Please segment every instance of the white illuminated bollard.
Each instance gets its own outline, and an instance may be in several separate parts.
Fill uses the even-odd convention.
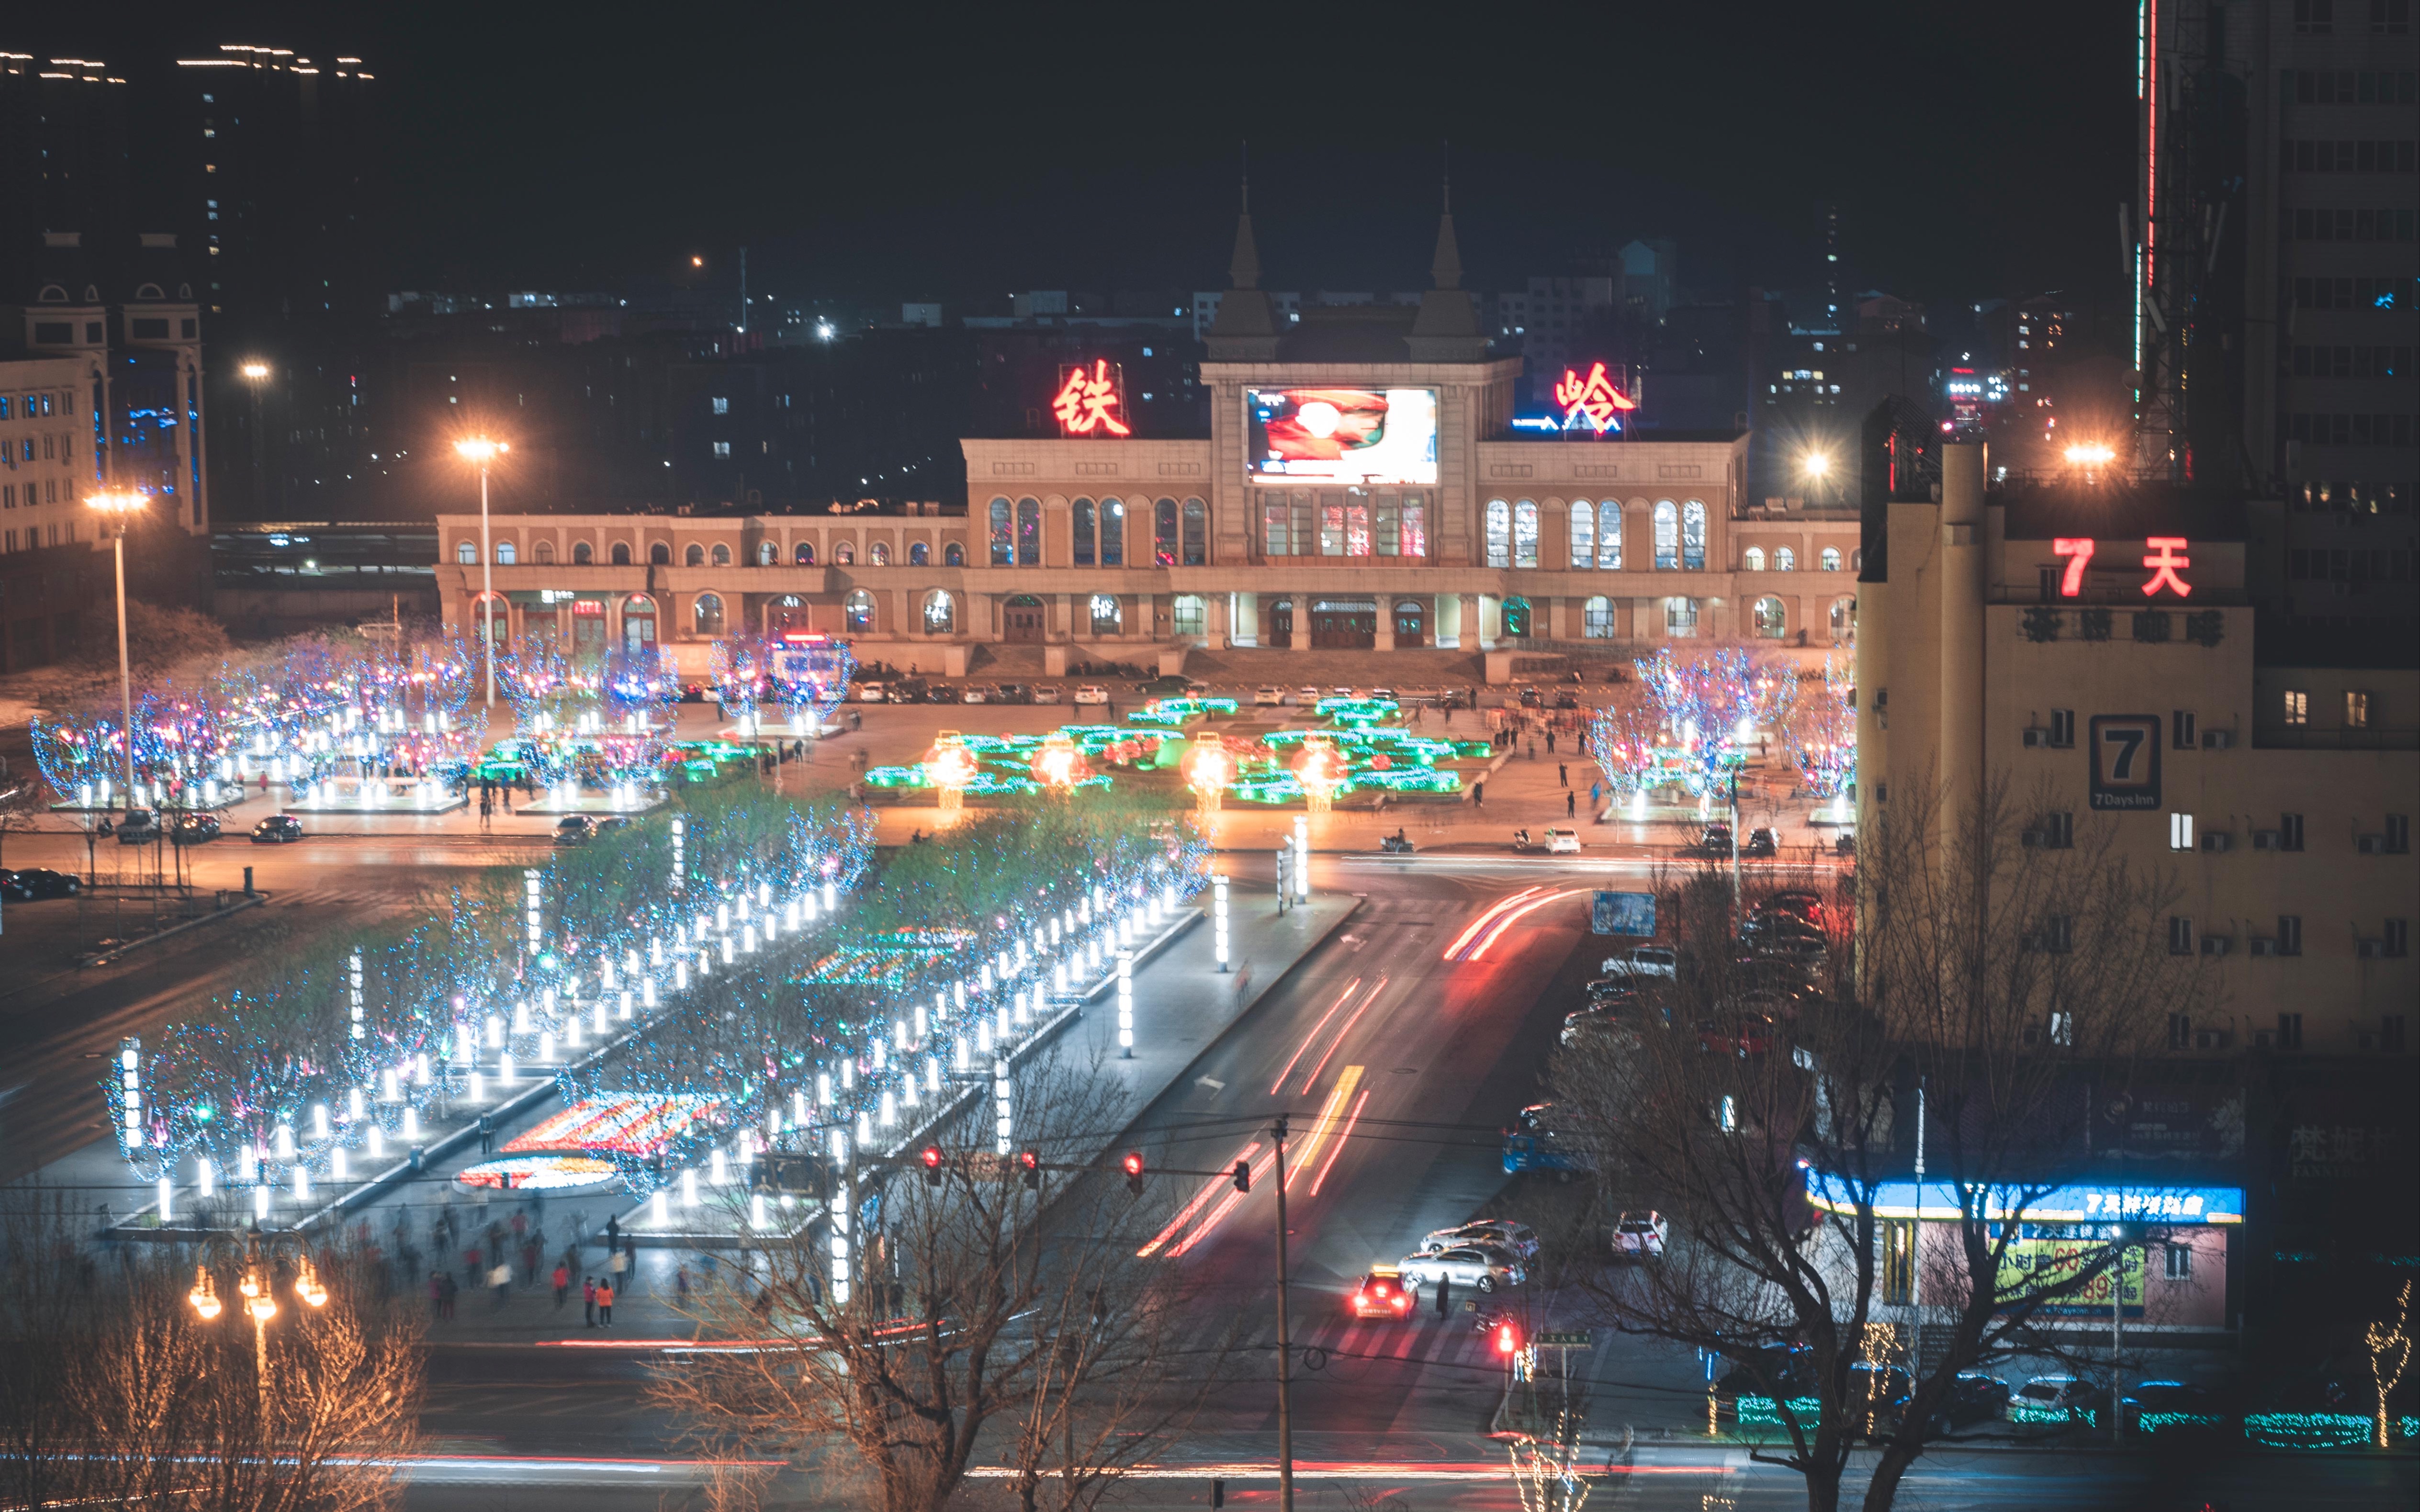
[[[348,1106],[349,1119],[357,1122],[363,1119],[365,1114],[365,1099],[363,1089],[357,1086],[348,1090]]]
[[[501,1049],[504,1043],[503,1022],[501,1016],[493,1014],[487,1015],[485,1041],[488,1049]]]
[[[894,1092],[886,1088],[881,1096],[879,1126],[885,1129],[890,1129],[895,1125],[897,1116],[896,1098]]]
[[[709,1152],[709,1181],[716,1186],[726,1184],[728,1178],[728,1158],[724,1149],[719,1146]]]
[[[407,1106],[403,1112],[401,1122],[401,1135],[408,1140],[418,1140],[421,1136],[421,1126],[419,1114],[417,1108]]]
[[[515,1065],[514,1058],[508,1052],[500,1056],[496,1075],[499,1087],[510,1086],[515,1078]]]
[[[619,1020],[628,1021],[633,1017],[632,994],[626,989],[620,992],[616,1016]]]
[[[197,1156],[195,1160],[195,1180],[197,1195],[206,1199],[214,1194],[214,1169],[211,1161],[206,1156]]]
[[[809,1109],[807,1094],[801,1089],[793,1091],[792,1103],[792,1121],[795,1126],[803,1127],[809,1119]]]
[[[540,1063],[552,1062],[557,1058],[556,1050],[556,1041],[554,1034],[551,1030],[541,1032],[538,1039],[538,1048],[535,1059]]]
[[[996,1122],[996,1155],[1004,1160],[1010,1153],[1013,1137],[1012,1102],[1010,1068],[1006,1059],[997,1059],[994,1064],[994,1089]]]
[[[294,1170],[294,1196],[298,1201],[308,1201],[311,1196],[311,1184],[309,1167],[305,1165],[298,1165]]]
[[[466,1100],[473,1103],[482,1102],[486,1097],[485,1079],[482,1073],[473,1070],[468,1075],[467,1080]]]
[[[254,1186],[254,1216],[256,1221],[266,1221],[271,1217],[271,1195],[270,1187],[265,1184]]]
[[[401,1097],[399,1072],[396,1067],[381,1068],[381,1101],[389,1103],[399,1102]]]
[[[699,1200],[697,1173],[694,1167],[689,1167],[682,1170],[682,1200],[685,1208],[694,1208]]]
[[[686,959],[675,962],[675,990],[685,990],[689,984],[689,972]]]
[[[322,1103],[314,1103],[311,1108],[314,1138],[324,1140],[330,1135],[330,1119],[327,1107]]]
[[[342,1146],[333,1148],[330,1152],[331,1169],[330,1174],[332,1180],[340,1182],[349,1180],[349,1165],[348,1152]]]
[[[1133,955],[1131,951],[1121,951],[1117,963],[1118,1033],[1122,1058],[1133,1058],[1134,1026],[1132,982]]]
[[[533,1032],[534,1028],[532,1014],[528,1003],[524,1001],[516,1004],[514,1009],[512,1033],[517,1036],[524,1036]]]
[[[1231,970],[1230,876],[1222,872],[1213,876],[1214,950],[1218,971],[1223,974]]]
[[[652,1220],[659,1225],[666,1224],[669,1220],[669,1194],[663,1190],[659,1189],[652,1195],[650,1211]]]
[[[366,1153],[374,1159],[382,1159],[385,1154],[385,1138],[382,1129],[374,1124],[366,1130]],[[410,1138],[411,1134],[408,1126],[413,1121],[410,1116],[412,1110],[407,1109],[407,1130],[405,1137]]]
[[[751,1205],[750,1221],[752,1228],[761,1231],[768,1227],[768,1224],[765,1196],[761,1192],[751,1195]]]
[[[834,882],[827,880],[821,887],[823,909],[828,913],[836,909],[837,889]]]
[[[1307,815],[1295,815],[1294,822],[1294,859],[1292,882],[1296,903],[1307,903],[1310,897],[1309,862],[1310,850]]]
[[[653,1010],[659,1007],[658,987],[656,979],[651,976],[644,979],[642,983],[641,1003],[646,1009]]]
[[[165,1226],[173,1221],[173,1182],[169,1177],[162,1176],[156,1183],[160,1224]]]
[[[827,1072],[818,1072],[816,1078],[816,1089],[815,1100],[818,1105],[828,1107],[833,1103],[833,1088],[831,1075]]]
[[[289,1125],[280,1124],[274,1129],[273,1147],[277,1159],[289,1160],[295,1157],[296,1149],[293,1130]]]

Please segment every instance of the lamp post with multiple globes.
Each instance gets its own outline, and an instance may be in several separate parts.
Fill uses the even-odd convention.
[[[85,502],[114,526],[117,635],[120,665],[123,724],[121,733],[125,758],[126,804],[131,810],[134,803],[135,780],[131,691],[131,672],[127,623],[124,558],[124,539],[132,517],[147,505],[146,495],[130,489],[100,492],[88,496]]]
[[[509,452],[509,445],[479,435],[455,441],[457,453],[478,467],[480,486],[482,588],[478,609],[478,633],[483,644],[487,707],[492,711],[495,700],[495,680],[492,572],[493,552],[489,536],[489,467],[495,458]]]
[[[248,1242],[239,1289],[255,1329],[256,1377],[264,1432],[269,1419],[269,1387],[265,1327],[278,1314],[271,1266],[256,1233]],[[307,1249],[298,1255],[294,1289],[296,1296],[315,1311],[324,1306],[329,1295]],[[207,1264],[197,1265],[195,1283],[186,1298],[201,1322],[213,1321],[224,1309]]]

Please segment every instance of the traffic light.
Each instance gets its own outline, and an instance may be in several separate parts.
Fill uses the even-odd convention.
[[[1039,1190],[1041,1183],[1041,1172],[1038,1152],[1027,1150],[1020,1153],[1018,1161],[1021,1167],[1023,1183],[1028,1189]]]
[[[1240,1159],[1235,1162],[1233,1173],[1233,1179],[1235,1190],[1239,1193],[1249,1193],[1250,1186],[1250,1168],[1249,1160]]]
[[[1139,1151],[1129,1151],[1123,1158],[1121,1165],[1125,1173],[1127,1188],[1132,1195],[1140,1196],[1143,1191],[1144,1159]]]
[[[1512,1319],[1506,1319],[1498,1322],[1496,1332],[1496,1350],[1501,1355],[1509,1357],[1518,1353],[1520,1349],[1520,1340],[1517,1327]]]
[[[938,1187],[942,1184],[942,1172],[943,1153],[938,1146],[928,1146],[922,1151],[921,1158],[927,1186]]]

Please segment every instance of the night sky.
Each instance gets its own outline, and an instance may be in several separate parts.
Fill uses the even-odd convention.
[[[1565,7],[1100,7],[1075,13],[1013,8],[237,4],[150,12],[71,6],[0,27],[0,47],[100,56],[138,81],[164,57],[238,40],[363,56],[381,85],[393,138],[394,284],[428,289],[617,287],[670,273],[696,252],[726,274],[745,242],[753,290],[798,298],[994,298],[1014,288],[1222,287],[1240,141],[1248,137],[1267,285],[1306,289],[1416,287],[1425,283],[1443,142],[1450,140],[1458,228],[1472,285],[1507,286],[1646,235],[1677,239],[1683,284],[1715,293],[1814,281],[1818,201],[1840,201],[1851,282],[1931,301],[2067,288],[2087,298],[2119,285],[2115,206],[2129,195],[2133,7],[2059,0],[2024,7],[1751,4]]]

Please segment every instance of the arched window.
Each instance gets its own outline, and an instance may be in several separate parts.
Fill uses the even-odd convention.
[[[1666,634],[1670,637],[1681,638],[1694,637],[1697,633],[1699,619],[1698,607],[1695,600],[1687,597],[1671,597],[1665,601]]]
[[[890,553],[887,542],[876,540],[869,546],[869,564],[876,566],[884,566],[889,564]]]
[[[961,543],[954,541],[944,545],[943,564],[949,567],[960,567],[964,565],[964,548]]]
[[[1829,635],[1834,643],[1854,642],[1855,635],[1855,599],[1849,597],[1835,599],[1829,609]]]
[[[1014,563],[1015,545],[1012,530],[1012,512],[1009,501],[1004,497],[996,497],[989,502],[987,517],[990,565],[1008,565]]]
[[[1862,548],[1852,548],[1850,564],[1852,570],[1862,571]]]
[[[1072,563],[1077,565],[1093,565],[1096,563],[1096,508],[1090,498],[1078,497],[1071,502],[1071,513],[1073,542]]]
[[[908,549],[908,561],[911,565],[922,566],[928,564],[929,557],[929,548],[926,543],[920,541],[910,543]]]
[[[705,551],[701,545],[693,543],[686,548],[684,554],[684,564],[690,566],[705,565]]]
[[[1616,501],[1604,501],[1597,507],[1597,565],[1600,570],[1619,570],[1622,565],[1622,517],[1621,504]]]
[[[1588,598],[1583,607],[1583,637],[1587,639],[1612,639],[1615,633],[1615,618],[1610,598],[1601,595]]]
[[[1484,563],[1489,567],[1505,567],[1511,565],[1511,505],[1504,500],[1492,500],[1485,505],[1484,527]]]
[[[1104,566],[1123,566],[1125,509],[1121,500],[1113,498],[1103,499],[1100,507],[1100,564]]]
[[[574,564],[585,565],[593,563],[593,548],[590,542],[582,541],[574,544],[572,549],[572,561]]]
[[[1763,572],[1766,567],[1765,554],[1761,548],[1750,547],[1743,551],[1743,570],[1750,572]]]
[[[552,564],[555,557],[553,543],[540,539],[533,545],[533,562],[536,564]]]
[[[1041,562],[1040,527],[1041,504],[1033,498],[1022,498],[1016,503],[1016,562],[1020,565],[1038,565]]]
[[[1503,600],[1501,610],[1501,635],[1506,639],[1521,639],[1528,637],[1532,632],[1532,608],[1525,597],[1512,596]]]
[[[954,606],[953,596],[944,590],[933,590],[925,598],[923,609],[923,629],[927,634],[947,635],[954,633]]]
[[[626,597],[622,607],[623,638],[626,648],[634,651],[653,646],[658,640],[656,605],[653,599],[643,594]]]
[[[1112,594],[1093,594],[1089,605],[1092,632],[1095,637],[1121,634],[1122,625],[1122,611],[1120,600]]]
[[[1594,532],[1595,519],[1593,507],[1587,500],[1576,500],[1570,505],[1570,566],[1575,570],[1589,570],[1594,566]]]
[[[757,554],[757,565],[768,567],[780,563],[780,549],[777,542],[764,541],[759,544]]]
[[[464,540],[458,545],[458,563],[466,565],[478,564],[478,548],[474,542]]]
[[[649,551],[649,563],[655,565],[669,565],[673,560],[668,543],[657,542],[650,545]]]
[[[716,594],[706,593],[698,595],[693,604],[693,614],[695,632],[701,635],[721,635],[724,628],[724,616],[722,600]]]
[[[855,554],[853,543],[847,540],[836,542],[832,549],[834,565],[854,565]]]
[[[1706,563],[1706,507],[1701,501],[1693,500],[1685,502],[1682,510],[1682,565],[1684,570],[1702,570]]]
[[[1795,570],[1795,558],[1793,548],[1785,546],[1776,548],[1774,556],[1774,569],[1778,572],[1790,572]]]
[[[516,561],[516,545],[509,541],[501,541],[494,544],[495,559],[497,564],[513,564]]]
[[[1753,632],[1758,638],[1781,639],[1786,633],[1786,613],[1782,599],[1769,595],[1757,599],[1753,610]]]
[[[852,633],[869,633],[875,628],[875,601],[870,592],[861,589],[850,592],[844,601],[844,617],[845,628]]]
[[[1534,501],[1524,500],[1514,503],[1512,517],[1512,565],[1517,568],[1535,568],[1538,564],[1538,510]]]
[[[1821,570],[1828,572],[1837,572],[1842,568],[1841,552],[1836,548],[1827,547],[1823,548],[1819,557]]]
[[[1654,567],[1658,570],[1675,569],[1679,563],[1678,508],[1672,501],[1658,501],[1653,507]]]
[[[1206,506],[1201,499],[1187,499],[1183,504],[1183,532],[1182,562],[1186,566],[1206,565]]]
[[[611,548],[611,563],[617,566],[624,566],[631,564],[631,548],[628,542],[615,542]]]
[[[1177,564],[1179,548],[1177,504],[1172,499],[1160,499],[1153,505],[1153,564],[1161,568]]]
[[[726,566],[731,564],[733,555],[727,544],[718,543],[712,548],[711,557],[712,564],[719,566]]]
[[[812,541],[800,540],[795,547],[793,555],[796,565],[812,566],[815,564],[816,556],[815,547]]]
[[[1174,598],[1171,606],[1173,633],[1180,637],[1198,639],[1206,637],[1207,603],[1202,595],[1182,594]]]

